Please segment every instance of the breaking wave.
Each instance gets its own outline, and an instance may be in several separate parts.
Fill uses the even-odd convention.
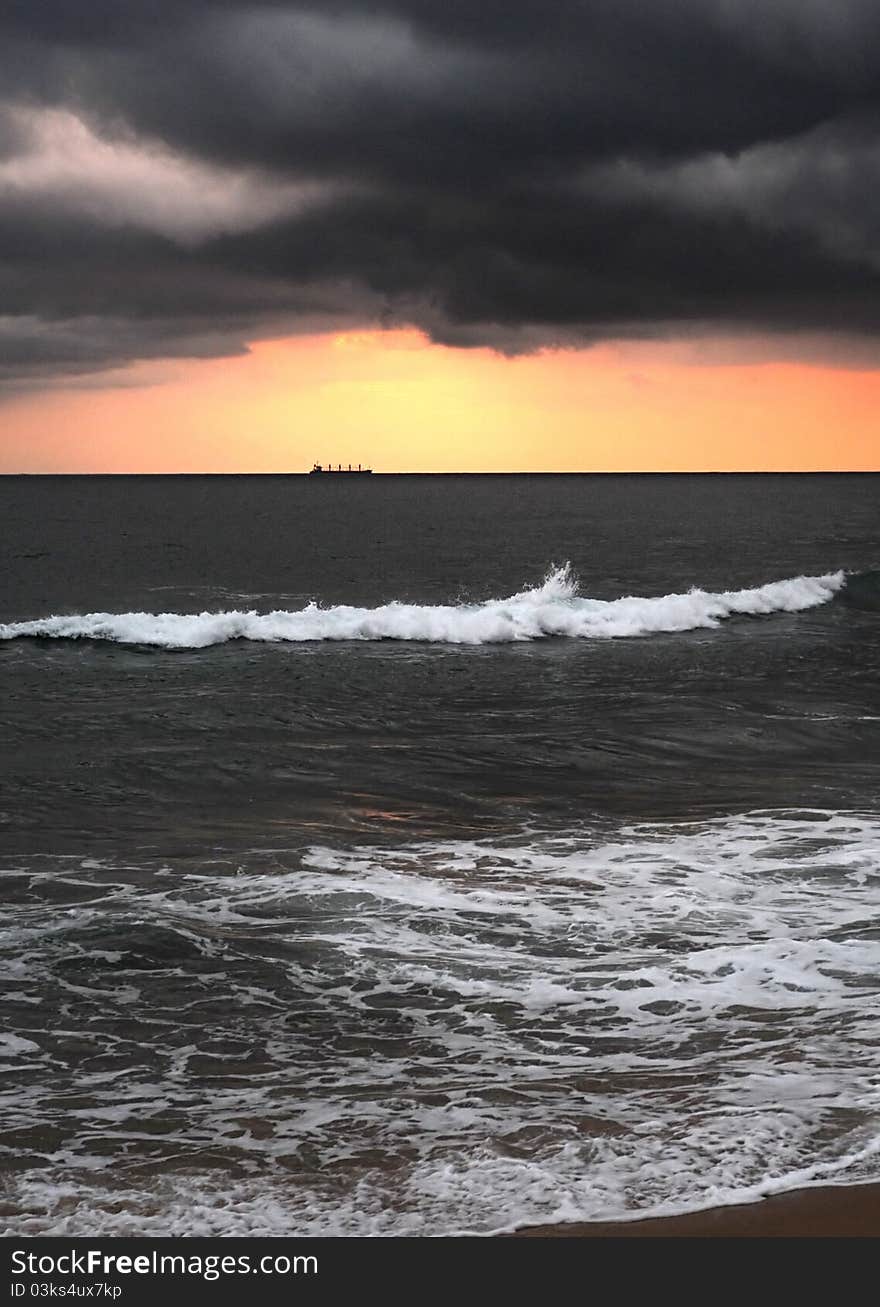
[[[394,601],[371,609],[346,605],[323,607],[313,601],[300,610],[203,612],[196,614],[131,612],[118,614],[97,612],[0,624],[0,641],[24,638],[101,640],[171,649],[198,649],[235,640],[266,642],[366,641],[390,640],[475,645],[527,641],[553,637],[608,639],[713,628],[732,616],[799,612],[825,604],[848,585],[843,570],[819,576],[784,579],[753,588],[715,593],[700,589],[654,597],[628,596],[609,601],[582,596],[569,563],[548,573],[542,584],[505,598],[451,605],[420,605]]]

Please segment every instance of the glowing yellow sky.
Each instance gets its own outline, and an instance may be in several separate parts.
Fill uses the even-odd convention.
[[[880,372],[790,363],[699,363],[681,346],[654,344],[603,345],[506,359],[487,350],[456,350],[433,345],[414,330],[312,336],[255,343],[249,353],[236,358],[139,364],[119,373],[37,392],[7,396],[0,403],[0,472],[262,472],[307,470],[314,461],[370,462],[377,471],[803,470],[880,469]]]

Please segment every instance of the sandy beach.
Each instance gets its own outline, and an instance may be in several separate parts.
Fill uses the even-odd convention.
[[[875,1237],[880,1236],[880,1184],[865,1185],[810,1188],[768,1198],[754,1204],[717,1208],[673,1217],[611,1223],[566,1224],[554,1226],[523,1228],[512,1237]]]

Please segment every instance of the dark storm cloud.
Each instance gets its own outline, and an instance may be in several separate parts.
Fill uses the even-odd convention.
[[[158,354],[232,352],[262,332],[360,320],[415,322],[446,343],[514,350],[597,339],[730,330],[824,333],[872,339],[880,330],[880,6],[865,0],[364,0],[247,4],[229,0],[91,0],[90,5],[7,0],[0,13],[0,315],[0,377],[85,369]]]

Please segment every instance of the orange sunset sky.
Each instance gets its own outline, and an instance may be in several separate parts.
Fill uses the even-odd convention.
[[[880,136],[877,8],[859,0],[685,0],[673,5],[657,0],[490,0],[428,4],[423,0],[248,0],[75,4],[0,5],[0,42],[8,75],[0,88],[0,473],[306,472],[314,462],[368,462],[378,471],[877,470],[880,466]]]
[[[148,362],[31,392],[8,392],[0,403],[2,473],[303,472],[315,461],[369,462],[377,471],[877,470],[880,371],[792,361],[760,361],[760,350],[738,359],[732,349],[657,343],[607,344],[509,357],[484,349],[453,349],[433,344],[415,329],[358,331],[255,342],[247,353],[231,358]]]

